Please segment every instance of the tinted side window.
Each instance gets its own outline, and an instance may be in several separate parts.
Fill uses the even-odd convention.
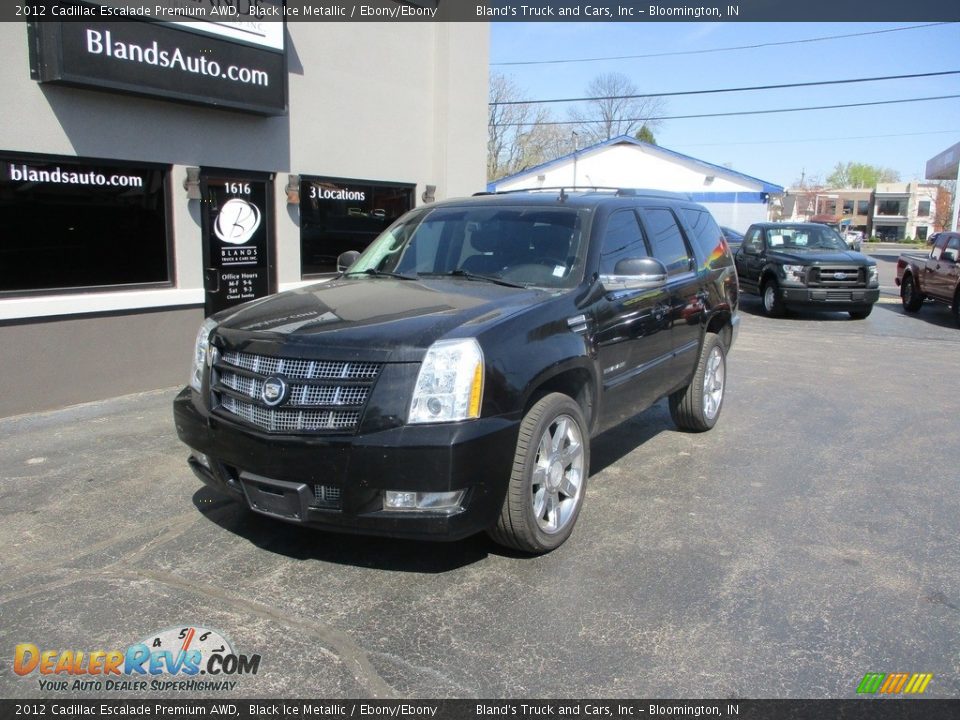
[[[709,212],[690,208],[681,208],[681,213],[692,233],[692,239],[708,266],[717,267],[731,264],[731,260],[728,254],[723,251],[723,233]]]
[[[617,262],[626,258],[640,258],[649,256],[643,232],[633,210],[620,210],[611,214],[607,222],[601,246],[600,275],[615,275],[615,267]]]
[[[960,254],[960,237],[953,236],[948,239],[946,248],[942,254],[942,258],[947,261],[956,263]]]
[[[946,245],[948,236],[944,234],[940,234],[936,241],[934,246],[931,250],[930,257],[935,260],[939,260],[942,252]]]
[[[747,233],[742,244],[742,247],[745,251],[759,254],[763,248],[760,229],[758,228],[750,228]]]
[[[691,257],[679,226],[672,212],[665,208],[643,208],[641,212],[645,225],[650,237],[653,256],[662,261],[668,270],[668,274],[672,275],[688,272],[692,267]]]

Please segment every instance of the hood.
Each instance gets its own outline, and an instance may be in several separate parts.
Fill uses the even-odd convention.
[[[428,346],[452,331],[468,325],[472,330],[459,335],[474,335],[489,325],[553,296],[549,291],[512,288],[463,279],[431,278],[414,281],[383,277],[338,278],[338,279],[278,294],[219,313],[214,318],[219,322],[217,333],[236,346],[268,343],[314,349],[319,346],[330,359],[361,354],[370,359],[401,361],[419,360]]]
[[[851,251],[829,250],[802,252],[791,252],[770,250],[767,257],[784,263],[809,265],[820,264],[846,263],[864,266],[874,264],[872,260],[862,253]]]

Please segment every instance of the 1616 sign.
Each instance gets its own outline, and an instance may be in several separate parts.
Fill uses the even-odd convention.
[[[228,307],[264,296],[273,291],[272,274],[272,227],[269,202],[271,195],[272,184],[269,180],[211,174],[201,176],[201,188],[203,203],[203,233],[205,252],[205,268],[206,310],[208,315]]]

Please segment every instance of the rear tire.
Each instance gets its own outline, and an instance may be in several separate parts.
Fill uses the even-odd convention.
[[[912,274],[908,274],[903,277],[901,288],[901,296],[902,304],[905,310],[911,312],[917,312],[920,308],[923,302],[923,296],[919,291],[913,278]]]
[[[693,379],[687,387],[670,395],[669,404],[672,419],[679,429],[696,432],[703,432],[711,429],[716,424],[721,412],[725,390],[726,368],[725,348],[718,335],[709,332],[705,337]]]
[[[568,396],[560,393],[552,393],[539,400],[522,419],[510,480],[496,526],[488,530],[488,534],[497,544],[534,554],[546,553],[560,546],[571,534],[583,503],[589,471],[589,438],[587,425],[580,406]]]
[[[778,282],[773,278],[769,278],[763,285],[761,291],[762,304],[765,314],[771,317],[782,317],[785,313],[785,307],[781,296]]]

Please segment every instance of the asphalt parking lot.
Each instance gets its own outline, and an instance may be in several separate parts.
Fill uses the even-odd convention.
[[[232,697],[643,697],[851,698],[865,672],[933,672],[926,696],[960,696],[960,446],[956,433],[960,332],[946,308],[931,306],[908,318],[889,289],[868,320],[850,321],[845,314],[798,315],[775,321],[761,316],[757,299],[744,301],[741,336],[729,359],[728,390],[720,424],[702,436],[675,431],[664,402],[594,441],[592,474],[582,515],[570,541],[551,555],[531,559],[502,551],[483,536],[449,545],[330,535],[257,518],[203,487],[188,469],[171,420],[172,389],[0,421],[0,698],[222,696],[226,693],[98,692],[42,690],[36,673],[20,678],[13,670],[14,645],[89,651],[121,649],[170,627],[218,629],[240,653],[261,655],[258,674],[237,675]]]

